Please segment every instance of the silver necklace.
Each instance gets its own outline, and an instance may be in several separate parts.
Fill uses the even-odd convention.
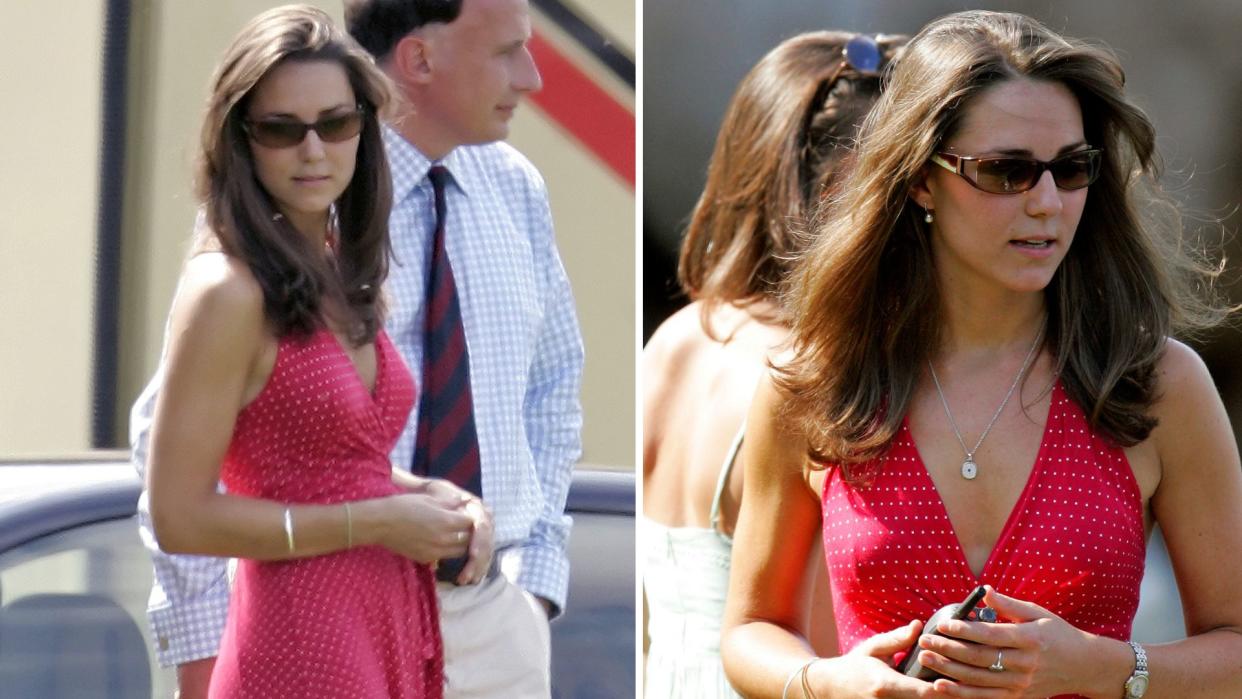
[[[1044,325],[1039,330],[1024,360],[1022,365],[1006,395],[980,436],[973,449],[968,450],[945,397],[931,360],[928,360],[928,366],[938,394],[955,435],[965,454],[965,459],[961,467],[961,475],[964,479],[971,480],[975,479],[978,473],[977,464],[974,459],[975,454],[1005,408],[1027,370],[1043,335]]]

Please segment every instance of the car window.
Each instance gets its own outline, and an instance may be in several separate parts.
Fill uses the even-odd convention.
[[[149,696],[171,697],[175,689],[175,672],[159,668],[154,659],[145,611],[152,578],[150,559],[141,544],[134,519],[126,518],[80,526],[31,541],[0,555],[0,690],[5,696],[105,698],[130,699]]]

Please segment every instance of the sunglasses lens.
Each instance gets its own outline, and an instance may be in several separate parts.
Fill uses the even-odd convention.
[[[299,145],[304,139],[308,131],[313,129],[322,141],[335,143],[345,141],[356,136],[361,132],[363,124],[363,115],[361,111],[354,111],[349,113],[323,119],[313,124],[306,124],[299,121],[286,119],[276,119],[247,122],[248,131],[252,139],[263,146],[271,148],[285,148]]]
[[[284,148],[296,145],[302,141],[308,129],[307,125],[294,121],[272,120],[250,122],[250,133],[253,139],[261,145],[272,148]]]
[[[1050,163],[1049,168],[1058,187],[1065,190],[1072,190],[1084,188],[1091,184],[1098,177],[1100,161],[1100,150],[1091,150],[1065,156]]]
[[[1014,158],[988,158],[976,161],[977,165],[974,181],[980,189],[988,192],[1002,194],[1018,193],[1032,189],[1042,171],[1036,161]]]
[[[341,142],[357,136],[362,128],[363,121],[361,112],[356,111],[347,114],[326,118],[316,123],[314,129],[321,139],[328,142]]]
[[[859,35],[850,39],[845,45],[844,52],[847,63],[855,70],[865,75],[876,73],[880,67],[881,59],[881,53],[878,43],[873,37],[865,35]]]

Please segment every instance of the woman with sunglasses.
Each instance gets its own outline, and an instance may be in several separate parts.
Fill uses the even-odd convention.
[[[787,270],[787,257],[801,247],[798,231],[837,179],[858,127],[879,94],[880,72],[905,38],[858,36],[830,30],[797,35],[772,49],[741,81],[724,117],[704,188],[682,245],[680,283],[692,302],[659,326],[644,350],[644,501],[639,533],[645,553],[644,584],[649,613],[646,697],[736,697],[723,674],[719,656],[720,626],[727,584],[730,543],[742,487],[742,468],[734,464],[748,403],[771,350],[786,337],[786,320],[776,295],[777,283]]]
[[[744,695],[759,697],[1221,697],[1242,695],[1242,600],[1234,584],[1242,574],[1242,468],[1225,409],[1200,358],[1171,336],[1211,326],[1228,312],[1208,291],[1215,270],[1182,249],[1179,220],[1157,187],[1151,122],[1124,95],[1122,70],[1111,52],[1058,36],[1026,16],[979,11],[954,14],[932,22],[911,40],[860,136],[856,162],[791,280],[791,355],[760,383],[746,431],[744,492],[737,526],[722,651],[729,678]],[[1188,639],[1147,648],[1130,642],[1149,532],[1160,523],[1181,591]],[[821,555],[826,557],[839,646],[818,659],[806,644],[798,574]],[[958,603],[983,584],[987,609],[920,637],[923,624],[940,608]],[[910,655],[933,679],[908,677],[893,667]]]
[[[461,579],[476,581],[486,570],[491,551],[489,517],[478,501],[449,486],[393,472],[387,455],[407,421],[416,394],[412,378],[382,329],[384,306],[380,291],[388,266],[391,189],[377,114],[391,102],[389,84],[367,55],[321,11],[305,6],[286,6],[259,15],[242,30],[218,67],[204,120],[197,188],[204,215],[170,315],[164,382],[156,406],[148,472],[150,508],[159,545],[167,552],[239,558],[226,629],[211,676],[210,697],[440,697],[444,687],[432,562],[471,553]],[[220,478],[229,492],[216,492]]]

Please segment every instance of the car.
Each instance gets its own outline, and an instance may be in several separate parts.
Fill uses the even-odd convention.
[[[28,699],[141,699],[174,695],[175,672],[157,665],[145,612],[152,579],[151,562],[140,540],[134,512],[142,484],[122,452],[109,452],[97,457],[74,460],[0,463],[0,696]],[[552,673],[554,698],[632,697],[635,693],[635,567],[635,474],[580,466],[575,472],[566,507],[575,520],[569,547],[572,570],[567,611],[552,624]]]

